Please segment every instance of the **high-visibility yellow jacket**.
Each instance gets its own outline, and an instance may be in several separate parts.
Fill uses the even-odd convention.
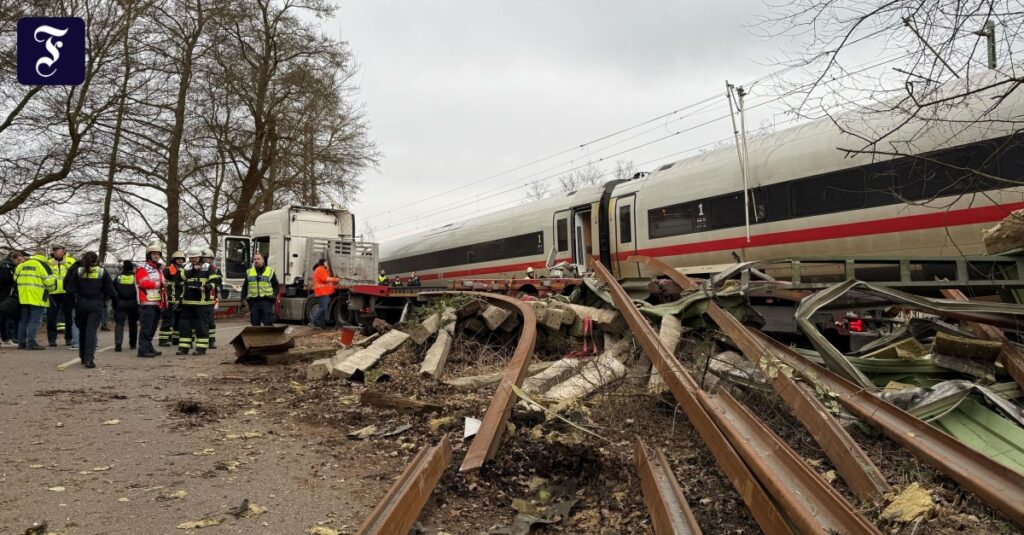
[[[51,256],[48,260],[50,266],[56,279],[56,288],[49,293],[53,294],[65,294],[64,284],[64,280],[71,266],[75,263],[75,259],[69,255],[65,254],[63,258],[59,261]]]
[[[57,281],[46,257],[41,255],[34,255],[17,266],[14,275],[18,290],[19,301],[21,305],[49,307],[49,295],[56,287]]]

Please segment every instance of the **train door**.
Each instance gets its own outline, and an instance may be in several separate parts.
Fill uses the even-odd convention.
[[[554,248],[555,252],[554,257],[554,263],[556,264],[571,257],[571,249],[573,242],[570,221],[572,215],[570,209],[554,213],[553,224]]]
[[[580,266],[585,270],[589,264],[590,257],[593,253],[592,236],[591,213],[590,206],[583,208],[575,208],[573,211],[574,244],[573,251],[573,257],[576,264]]]
[[[614,245],[614,261],[619,277],[623,278],[630,277],[640,277],[640,269],[638,264],[631,263],[624,261],[630,256],[636,254],[638,237],[636,231],[635,194],[615,198],[612,214],[612,223],[613,235],[611,240]]]

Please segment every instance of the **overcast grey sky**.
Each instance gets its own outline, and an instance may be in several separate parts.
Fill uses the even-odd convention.
[[[540,1],[338,0],[338,16],[324,24],[328,33],[347,41],[360,67],[358,99],[365,105],[373,136],[384,154],[379,170],[363,174],[363,191],[353,208],[359,220],[369,222],[379,240],[520,202],[525,196],[525,184],[604,156],[603,169],[610,171],[617,159],[672,161],[688,155],[679,153],[732,135],[727,118],[619,156],[609,156],[726,114],[725,80],[743,84],[778,68],[769,63],[781,45],[777,40],[767,43],[743,27],[764,10],[761,0],[698,1],[694,0],[652,0],[633,2],[606,0]],[[481,179],[716,95],[713,101],[619,136],[478,184]],[[755,126],[770,119],[763,109],[750,120]],[[424,200],[437,192],[459,188],[441,197]],[[651,162],[638,167],[648,171],[658,164]]]

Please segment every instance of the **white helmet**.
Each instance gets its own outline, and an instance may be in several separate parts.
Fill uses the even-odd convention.
[[[163,248],[163,244],[159,240],[155,240],[147,247],[146,251],[147,255],[153,252],[157,252],[162,254]]]
[[[206,248],[202,250],[202,254],[204,258],[205,257],[213,258],[214,256],[212,249],[208,248]]]
[[[188,249],[187,254],[188,258],[194,258],[192,257],[198,258],[202,256],[202,252],[199,247],[197,247],[193,246]]]

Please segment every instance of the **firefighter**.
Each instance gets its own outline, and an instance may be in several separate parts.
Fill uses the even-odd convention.
[[[412,272],[407,282],[407,286],[413,287],[417,287],[421,286],[421,282],[419,277],[417,276],[416,272]]]
[[[18,343],[17,323],[20,318],[20,307],[16,290],[15,272],[18,265],[25,261],[27,255],[20,251],[14,250],[0,262],[0,347],[17,347]]]
[[[222,275],[221,271],[215,262],[214,252],[209,248],[202,250],[203,258],[203,262],[210,265],[212,273],[217,275],[216,280],[217,292],[213,296],[214,301],[209,320],[209,349],[216,349],[216,329],[215,312],[218,300],[219,291],[222,284]]]
[[[209,327],[213,312],[213,305],[220,276],[213,271],[213,266],[202,261],[202,251],[196,247],[190,247],[187,254],[189,262],[184,271],[184,279],[181,308],[178,355],[187,355],[193,343],[195,347],[194,355],[205,355],[209,345]]]
[[[161,313],[161,325],[159,335],[159,346],[166,347],[176,345],[179,326],[178,321],[180,314],[180,302],[182,290],[184,265],[186,259],[184,253],[180,250],[174,252],[171,257],[171,261],[163,270],[163,275],[167,285],[167,296],[168,306]]]
[[[389,286],[389,278],[383,268],[380,268],[377,280],[378,281],[378,285],[383,286]]]
[[[253,326],[266,325],[273,325],[275,319],[274,314],[274,307],[279,290],[279,283],[273,268],[265,265],[263,253],[256,253],[253,258],[253,266],[249,268],[241,289],[242,296],[248,301],[250,312],[250,321]]]
[[[162,243],[154,242],[146,248],[146,261],[135,271],[135,281],[138,288],[139,316],[139,340],[137,357],[148,358],[162,355],[153,345],[153,339],[157,331],[159,318],[162,310],[167,308],[166,282],[163,277],[160,266],[160,260],[162,256]]]
[[[315,266],[312,274],[313,288],[314,295],[318,299],[319,305],[314,315],[310,320],[313,326],[319,328],[325,328],[331,297],[335,292],[335,285],[340,279],[330,276],[330,271],[325,258],[321,258]]]
[[[50,347],[56,347],[58,334],[61,330],[64,335],[65,345],[74,348],[78,346],[78,336],[77,327],[72,323],[73,308],[66,298],[66,292],[64,286],[64,281],[76,259],[66,254],[66,248],[61,244],[54,244],[48,261],[56,281],[56,287],[50,294],[50,300],[47,312],[47,336]]]
[[[118,294],[109,275],[103,267],[98,265],[98,255],[90,250],[84,254],[78,267],[69,273],[65,282],[67,289],[67,299],[71,300],[75,308],[75,320],[78,326],[81,338],[79,349],[79,356],[82,364],[87,368],[95,368],[94,358],[97,346],[97,340],[102,312],[107,300],[111,300],[116,308],[118,304]]]
[[[123,260],[122,273],[118,276],[115,286],[118,297],[115,308],[115,324],[114,333],[115,345],[114,352],[121,352],[124,336],[124,328],[127,323],[129,334],[130,349],[136,349],[138,340],[138,323],[139,315],[138,290],[135,281],[135,266],[131,260]]]
[[[21,311],[18,328],[18,349],[41,350],[46,349],[35,341],[43,316],[49,308],[49,292],[56,288],[56,279],[44,251],[39,250],[27,260],[18,265],[15,270],[15,279]]]

